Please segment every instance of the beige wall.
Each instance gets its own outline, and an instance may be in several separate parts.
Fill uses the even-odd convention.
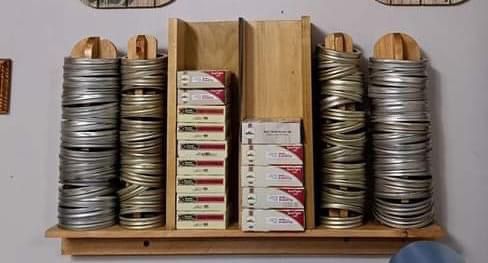
[[[488,108],[486,101],[488,97],[488,58],[486,47],[488,40],[488,0],[472,0],[463,5],[449,8],[390,8],[369,0],[179,0],[167,7],[153,10],[99,11],[85,7],[77,0],[0,0],[0,57],[11,57],[14,61],[13,88],[11,115],[0,117],[0,262],[124,262],[230,262],[227,257],[117,258],[71,258],[59,256],[59,241],[43,239],[43,230],[56,223],[56,208],[62,67],[63,58],[77,40],[87,35],[100,35],[112,39],[117,45],[124,47],[129,36],[142,32],[154,34],[161,39],[161,48],[167,44],[167,19],[171,16],[194,20],[236,19],[239,15],[251,19],[268,19],[297,18],[303,15],[311,15],[314,23],[322,33],[340,30],[350,33],[369,57],[374,41],[387,31],[401,30],[415,36],[433,65],[431,86],[435,149],[433,163],[437,184],[439,219],[449,230],[449,242],[465,254],[469,262],[482,263],[488,258],[487,198],[488,176],[485,172],[488,159]],[[364,262],[368,263],[387,262],[387,258],[283,258],[233,257],[232,262]]]

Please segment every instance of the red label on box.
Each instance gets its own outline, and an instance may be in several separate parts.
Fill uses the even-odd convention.
[[[304,204],[305,198],[304,189],[292,188],[278,188],[282,191],[285,192],[291,196],[292,196],[297,199],[297,200],[303,204]]]
[[[226,98],[226,94],[224,89],[212,89],[207,91],[212,94],[218,98],[222,101],[224,102]]]
[[[219,81],[223,84],[225,84],[226,71],[223,71],[213,70],[211,71],[204,71],[204,72],[213,77]]]
[[[301,146],[283,146],[283,148],[288,150],[290,152],[296,155],[299,159],[303,160],[303,155],[304,157],[303,151],[303,147]]]
[[[277,166],[281,169],[293,175],[302,182],[304,181],[304,172],[303,167],[299,166],[295,167],[289,166]]]
[[[304,226],[305,222],[305,216],[303,211],[295,210],[280,210],[281,213],[285,214],[291,218],[292,218],[298,222],[300,224]]]

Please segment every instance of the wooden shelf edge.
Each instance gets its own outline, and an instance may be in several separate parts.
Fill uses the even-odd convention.
[[[424,239],[435,240],[444,237],[445,233],[441,226],[435,224],[422,229],[416,229],[404,230],[391,228],[374,223],[369,223],[361,227],[352,229],[339,230],[319,228],[308,230],[304,232],[266,233],[249,233],[243,232],[235,227],[227,230],[207,230],[203,231],[193,230],[168,230],[161,228],[146,230],[128,230],[124,229],[119,226],[115,226],[105,229],[93,231],[74,231],[62,229],[56,226],[49,228],[44,235],[48,238],[77,239],[142,239],[146,238],[159,239],[186,239],[195,238],[216,239],[237,238],[241,239],[252,238],[313,238],[317,239],[324,238],[367,238],[390,239],[400,238],[401,239]]]
[[[207,230],[203,231],[189,230],[168,230],[164,228],[137,231],[124,229],[118,226],[96,231],[73,231],[61,229],[56,226],[49,228],[44,235],[49,238],[58,238],[62,240],[61,251],[63,255],[80,256],[123,256],[146,255],[284,255],[391,255],[407,244],[419,240],[433,240],[443,238],[445,233],[441,226],[435,224],[425,228],[408,230],[394,229],[374,223],[369,223],[361,227],[353,229],[338,230],[318,228],[298,233],[245,233],[234,227],[227,230]]]
[[[292,239],[275,238],[255,239],[244,239],[236,238],[214,239],[210,240],[198,238],[190,239],[62,239],[62,254],[74,256],[124,256],[163,255],[167,256],[184,255],[278,255],[392,255],[413,240],[397,239],[332,239],[328,238],[320,239],[302,238]]]

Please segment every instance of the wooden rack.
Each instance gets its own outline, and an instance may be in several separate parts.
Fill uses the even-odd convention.
[[[47,238],[62,238],[62,255],[84,256],[103,255],[244,255],[383,255],[393,254],[409,242],[419,240],[430,240],[441,239],[444,235],[444,231],[436,225],[421,229],[404,230],[388,228],[374,223],[370,223],[359,228],[346,230],[314,229],[296,233],[245,233],[240,231],[237,226],[226,230],[208,230],[204,231],[188,230],[167,230],[163,228],[157,229],[136,231],[126,230],[116,226],[103,230],[81,232],[65,230],[53,227],[46,232]]]
[[[389,228],[372,222],[355,229],[338,230],[317,228],[315,222],[312,108],[311,59],[311,25],[309,16],[300,20],[278,21],[256,21],[192,22],[175,19],[169,20],[169,35],[167,143],[166,227],[157,229],[134,231],[115,226],[104,230],[78,232],[52,227],[46,233],[47,238],[58,238],[62,240],[62,254],[79,256],[94,255],[228,255],[242,254],[253,255],[288,255],[373,254],[377,255],[392,254],[407,243],[418,240],[432,240],[442,238],[445,234],[440,226],[434,225],[421,229],[404,230]],[[228,69],[235,73],[231,86],[234,90],[232,100],[233,128],[232,132],[234,149],[230,155],[232,168],[229,178],[233,195],[230,199],[233,205],[232,226],[225,230],[176,230],[175,218],[176,214],[176,97],[177,70]],[[303,120],[304,127],[306,202],[306,231],[295,233],[243,233],[238,226],[238,197],[239,188],[238,173],[238,143],[240,119],[262,117],[299,118]]]

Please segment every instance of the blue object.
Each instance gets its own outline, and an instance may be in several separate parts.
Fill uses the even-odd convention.
[[[415,242],[402,248],[398,253],[391,258],[390,263],[465,263],[465,261],[461,255],[452,249],[447,246],[437,242],[427,241],[421,241],[419,242]]]

